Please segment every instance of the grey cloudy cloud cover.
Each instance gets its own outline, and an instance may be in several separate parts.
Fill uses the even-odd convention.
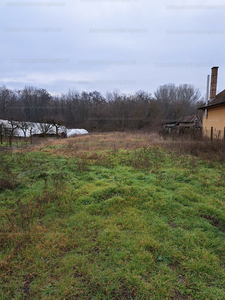
[[[161,85],[169,83],[180,84],[184,83],[193,84],[205,95],[206,78],[213,66],[219,66],[218,93],[225,88],[225,66],[224,62],[225,26],[223,21],[225,13],[225,6],[223,0],[211,1],[166,1],[132,0],[0,0],[0,25],[1,29],[0,34],[1,45],[0,50],[0,61],[1,65],[0,84],[14,89],[19,89],[30,85],[47,89],[51,93],[65,93],[70,89],[91,91],[96,90],[102,92],[117,90],[127,93],[143,90],[153,93]]]

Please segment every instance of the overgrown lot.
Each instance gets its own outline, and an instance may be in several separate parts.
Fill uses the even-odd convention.
[[[72,139],[45,142],[39,145],[12,152],[0,151],[1,253],[1,278],[0,291],[1,299],[192,299],[225,299],[225,175],[223,145],[204,142],[182,141],[165,141],[154,135],[142,134],[112,133],[86,136]]]

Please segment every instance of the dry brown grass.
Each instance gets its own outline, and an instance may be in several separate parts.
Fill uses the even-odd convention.
[[[43,141],[37,145],[32,145],[25,150],[30,151],[39,151],[50,152],[54,154],[60,154],[68,156],[80,156],[86,152],[107,151],[124,149],[128,149],[133,150],[144,147],[148,147],[160,143],[164,140],[160,136],[154,133],[128,132],[113,132],[111,133],[96,133],[82,136],[70,137],[72,138],[57,140],[47,139]]]
[[[156,133],[150,132],[132,131],[134,132],[120,132],[100,133],[96,133],[68,138],[69,139],[59,139],[57,140],[49,138],[44,140],[39,141],[39,143],[31,145],[23,149],[22,151],[40,151],[57,155],[61,155],[69,157],[75,157],[97,159],[98,157],[97,152],[108,151],[115,151],[123,149],[128,150],[135,150],[141,148],[146,148],[158,146],[158,147],[163,148],[171,152],[176,152],[177,155],[182,155],[186,154],[200,157],[207,160],[214,161],[225,162],[225,142],[222,140],[216,140],[212,141],[208,140],[199,140],[193,139],[189,136],[179,136],[175,138],[169,135],[167,137],[163,137]],[[22,150],[13,150],[17,152]]]
[[[187,136],[181,136],[174,140],[168,139],[163,143],[163,145],[167,150],[171,151],[175,151],[178,155],[182,155],[186,154],[201,158],[210,161],[216,161],[221,163],[225,163],[225,141],[220,139],[216,139],[212,141],[208,140],[210,139],[205,139],[197,140]]]

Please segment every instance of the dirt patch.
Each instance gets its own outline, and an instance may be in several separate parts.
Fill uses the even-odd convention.
[[[15,183],[8,179],[0,178],[0,191],[3,191],[7,189],[12,190],[14,190],[16,185],[15,184]]]
[[[194,299],[188,296],[182,296],[181,292],[175,289],[174,289],[172,297],[170,299],[183,300],[187,300]]]
[[[100,251],[98,247],[95,247],[91,250],[97,253],[101,252]]]
[[[34,278],[35,276],[36,278],[37,274],[28,274],[24,276],[24,280],[22,290],[22,294],[29,294],[30,290],[30,285]]]
[[[110,295],[113,299],[118,300],[137,299],[137,288],[133,288],[133,289],[130,288],[124,284],[122,284],[121,289],[120,287],[119,291],[111,291]]]
[[[225,224],[220,221],[216,219],[216,217],[209,215],[203,215],[200,217],[206,218],[204,219],[209,220],[211,224],[219,229],[223,232],[225,232]]]
[[[75,272],[73,275],[74,278],[83,278],[84,276],[84,275],[78,272]]]
[[[169,222],[168,225],[173,228],[177,228],[177,227],[173,222]]]
[[[172,271],[177,269],[179,266],[179,262],[174,262],[170,264],[169,265],[169,266]]]

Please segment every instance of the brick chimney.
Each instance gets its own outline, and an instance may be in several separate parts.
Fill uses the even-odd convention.
[[[211,76],[211,80],[210,95],[210,99],[211,101],[214,97],[215,99],[216,93],[217,84],[217,80],[218,68],[220,67],[212,67]]]

